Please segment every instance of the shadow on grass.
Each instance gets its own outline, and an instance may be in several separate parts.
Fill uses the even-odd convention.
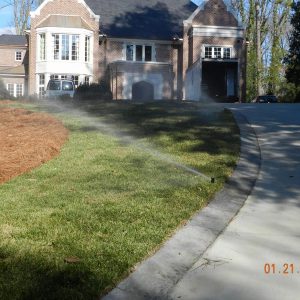
[[[71,299],[75,300],[80,299],[85,300],[94,299],[98,299],[100,294],[104,287],[110,287],[112,283],[112,279],[99,276],[90,271],[89,267],[82,262],[71,264],[65,263],[62,258],[61,262],[53,261],[53,264],[41,256],[34,254],[27,254],[20,258],[19,253],[11,251],[7,249],[0,249],[0,266],[1,270],[0,279],[0,299],[12,299],[33,300],[37,299],[58,300]],[[120,264],[120,262],[116,260],[116,264]],[[127,265],[123,268],[128,269]]]
[[[120,102],[80,102],[76,104],[76,108],[85,111],[91,116],[96,117],[106,125],[99,128],[104,133],[111,133],[110,128],[114,128],[114,132],[120,137],[133,136],[137,139],[148,139],[156,145],[160,147],[166,147],[171,143],[175,143],[182,144],[185,152],[204,152],[211,155],[226,154],[236,154],[239,150],[239,131],[233,120],[230,111],[222,111],[212,110],[208,107],[204,108],[199,105],[200,104],[164,101],[145,103]],[[99,130],[98,126],[81,126],[80,131],[88,131]],[[169,138],[166,143],[164,137]]]

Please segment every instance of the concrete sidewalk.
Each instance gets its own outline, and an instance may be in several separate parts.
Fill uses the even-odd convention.
[[[257,178],[260,166],[260,151],[255,133],[245,117],[236,110],[235,116],[240,128],[241,134],[241,156],[237,167],[233,175],[224,188],[207,207],[198,214],[157,252],[154,256],[145,261],[126,279],[107,295],[103,298],[104,300],[121,299],[126,299],[130,300],[139,299],[188,299],[192,297],[191,299],[218,299],[213,297],[208,298],[205,291],[201,297],[201,289],[197,277],[197,272],[202,270],[200,266],[204,260],[210,266],[213,261],[208,261],[207,250],[216,240],[220,235],[224,235],[223,231],[242,207],[248,196],[251,192]],[[219,254],[214,265],[223,265],[230,262],[232,258]],[[189,285],[190,277],[195,278],[192,286]],[[209,284],[206,282],[204,286]]]
[[[169,294],[167,298],[190,300],[194,299],[231,300],[239,299],[244,300],[295,300],[300,299],[300,105],[244,105],[233,109],[244,114],[255,129],[261,149],[262,159],[261,170],[256,185],[246,203],[237,216],[220,236],[176,285]]]

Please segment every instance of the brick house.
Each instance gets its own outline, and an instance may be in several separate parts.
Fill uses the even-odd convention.
[[[31,28],[28,32],[29,46],[29,60],[28,83],[29,94],[39,94],[44,90],[50,78],[63,78],[71,75],[75,84],[97,82],[105,79],[110,85],[114,99],[138,99],[142,100],[155,99],[175,99],[198,100],[209,97],[215,99],[237,98],[244,99],[245,89],[245,53],[244,28],[228,5],[221,0],[205,0],[199,7],[189,0],[84,0],[45,0],[31,15]]]
[[[9,35],[4,34],[0,36],[0,77],[11,96],[17,97],[22,96],[27,93],[27,83],[28,63],[27,40],[25,36]]]

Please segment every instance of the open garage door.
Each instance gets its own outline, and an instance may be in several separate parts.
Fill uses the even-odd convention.
[[[206,97],[215,101],[220,102],[235,101],[237,97],[237,80],[238,62],[228,62],[204,61],[202,64],[202,97],[205,98]]]

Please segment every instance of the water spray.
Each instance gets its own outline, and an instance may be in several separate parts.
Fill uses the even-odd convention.
[[[81,118],[87,124],[102,132],[102,133],[111,135],[117,137],[120,141],[133,146],[138,149],[139,149],[155,158],[181,169],[200,177],[210,182],[211,183],[215,183],[215,177],[209,177],[197,170],[184,164],[180,163],[173,158],[169,155],[160,152],[154,149],[149,146],[142,143],[132,136],[128,135],[124,135],[110,126],[100,121],[96,118],[89,115],[89,113],[73,107],[70,107],[63,103],[51,100],[51,102],[47,101],[43,102],[43,106],[49,109],[50,108],[58,110],[58,112],[66,112],[73,116]]]

